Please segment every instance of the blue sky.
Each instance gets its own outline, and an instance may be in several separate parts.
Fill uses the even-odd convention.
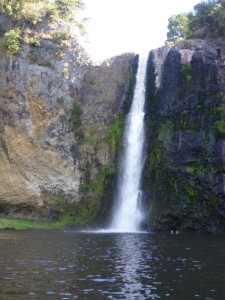
[[[86,49],[91,55],[94,60],[102,60],[126,52],[133,52],[138,53],[159,47],[163,45],[166,38],[168,19],[171,15],[191,11],[194,5],[202,1],[199,0],[83,0],[86,6],[85,13],[86,16],[90,17],[88,28],[89,41],[85,46]]]

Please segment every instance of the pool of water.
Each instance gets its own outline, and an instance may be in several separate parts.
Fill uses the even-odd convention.
[[[6,231],[2,230],[0,234],[0,300],[11,300],[42,299],[40,300],[60,299],[64,300],[68,299],[156,299],[189,300],[193,299],[218,300],[225,299],[225,236],[176,235],[149,233],[82,233],[71,231]]]

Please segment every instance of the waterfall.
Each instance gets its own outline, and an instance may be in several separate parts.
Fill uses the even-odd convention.
[[[117,199],[115,199],[115,206],[113,218],[110,230],[120,232],[135,232],[140,230],[140,224],[144,217],[141,207],[141,201],[142,193],[140,189],[141,177],[144,161],[144,122],[145,84],[148,55],[140,55],[139,60],[133,99],[130,111],[126,118],[124,136],[124,142],[123,146],[124,150],[122,162],[118,178],[118,188]]]

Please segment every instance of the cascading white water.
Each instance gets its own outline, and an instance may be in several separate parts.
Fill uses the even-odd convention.
[[[118,190],[117,199],[112,222],[110,230],[120,232],[135,232],[140,230],[140,224],[144,217],[140,204],[141,200],[141,196],[140,183],[144,160],[144,121],[145,85],[147,62],[147,55],[140,55],[136,78],[136,82],[133,99],[130,111],[126,119],[126,123],[124,135],[124,150],[123,161],[118,179]]]

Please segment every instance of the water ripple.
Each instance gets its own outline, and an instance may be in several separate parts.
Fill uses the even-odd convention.
[[[21,232],[7,232],[11,237],[1,240],[0,249],[1,258],[0,263],[0,281],[1,291],[0,298],[6,300],[21,300],[32,298],[39,300],[48,299],[60,300],[73,299],[88,299],[92,300],[111,299],[168,299],[172,300],[207,299],[223,299],[224,295],[225,245],[223,238],[186,236],[172,237],[164,235],[144,234],[103,234],[64,232],[38,232],[25,231]],[[212,248],[217,250],[216,254],[211,252]],[[18,238],[15,245],[14,235]]]

